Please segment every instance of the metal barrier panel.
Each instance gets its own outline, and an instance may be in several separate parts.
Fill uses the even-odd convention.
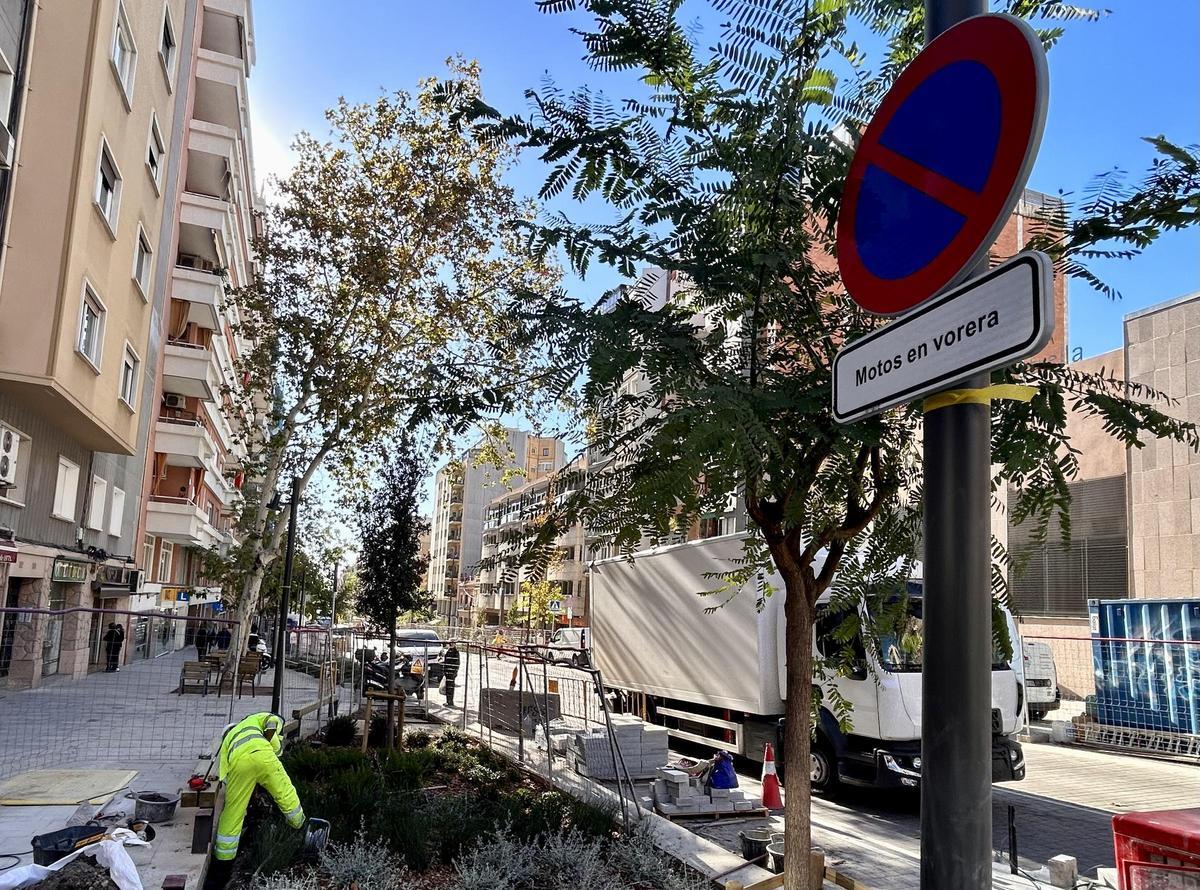
[[[1109,747],[1200,758],[1200,639],[1167,638],[1157,630],[1177,627],[1170,622],[1155,627],[1140,621],[1120,624],[1120,630],[1155,631],[1154,636],[1132,635],[1105,635],[1104,630],[1117,627],[1116,622],[1105,620],[1094,636],[1023,636],[1027,699],[1031,720],[1048,720],[1060,739]],[[1130,619],[1130,611],[1124,610],[1121,618]]]

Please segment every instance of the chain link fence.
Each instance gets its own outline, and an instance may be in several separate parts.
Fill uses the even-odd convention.
[[[208,752],[227,724],[255,712],[270,710],[276,671],[281,671],[281,714],[311,724],[325,718],[353,688],[353,677],[336,668],[335,656],[341,647],[328,631],[310,638],[300,633],[286,659],[275,659],[271,651],[230,652],[238,628],[235,622],[223,618],[81,608],[59,610],[0,608],[0,779],[30,768],[178,763],[192,766]]]

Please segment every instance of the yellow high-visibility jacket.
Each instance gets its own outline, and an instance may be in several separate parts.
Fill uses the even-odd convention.
[[[226,799],[218,824],[214,854],[217,859],[230,860],[236,855],[247,807],[256,786],[262,786],[272,797],[292,828],[301,828],[306,820],[294,786],[278,757],[282,744],[283,720],[275,714],[264,712],[251,715],[233,726],[226,732],[219,749],[219,776],[226,784]],[[274,730],[269,741],[266,736],[268,730]]]

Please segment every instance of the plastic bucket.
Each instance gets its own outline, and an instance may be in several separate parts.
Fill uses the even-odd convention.
[[[747,832],[739,832],[738,836],[741,847],[741,854],[743,858],[749,861],[759,860],[767,856],[768,846],[773,839],[771,831],[763,829],[754,829]]]
[[[135,796],[135,820],[143,820],[152,823],[159,823],[167,821],[172,818],[180,799],[178,794],[172,795],[156,792],[137,792]]]
[[[784,845],[782,841],[770,843],[766,848],[770,858],[770,865],[771,871],[777,874],[783,873],[785,864],[784,849]]]

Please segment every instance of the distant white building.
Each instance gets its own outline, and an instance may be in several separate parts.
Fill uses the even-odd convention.
[[[485,512],[490,501],[505,490],[547,476],[564,465],[564,446],[560,439],[536,436],[527,431],[509,428],[505,430],[509,461],[503,466],[480,462],[484,451],[482,442],[467,450],[464,455],[443,465],[436,473],[429,553],[430,561],[427,578],[427,590],[434,599],[437,616],[448,623],[457,623],[460,609],[470,610],[470,603],[462,602],[460,583],[475,576],[481,557]]]

